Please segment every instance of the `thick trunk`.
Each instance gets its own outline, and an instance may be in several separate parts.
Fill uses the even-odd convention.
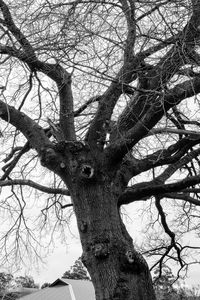
[[[150,273],[147,265],[141,254],[138,253],[134,248],[132,240],[123,224],[118,210],[116,198],[112,192],[112,185],[104,180],[96,182],[83,182],[75,185],[73,191],[73,199],[83,251],[83,261],[87,268],[91,276],[95,288],[96,296],[96,300],[155,300]]]
[[[152,285],[151,276],[147,265],[141,254],[136,251],[133,245],[132,240],[127,231],[121,219],[118,206],[118,198],[124,188],[120,180],[118,180],[115,169],[104,164],[100,153],[94,153],[86,146],[79,142],[66,142],[56,145],[54,149],[48,148],[42,152],[41,162],[60,176],[69,188],[73,203],[80,235],[83,251],[82,259],[90,274],[95,288],[96,296],[96,300],[155,300],[155,296]]]

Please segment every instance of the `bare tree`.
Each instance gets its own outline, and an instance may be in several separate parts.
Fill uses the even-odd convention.
[[[20,245],[27,249],[27,243],[36,253],[40,238],[29,228],[26,214],[30,199],[37,196],[47,226],[53,231],[56,226],[67,220],[67,211],[72,205],[76,216],[83,250],[82,259],[89,272],[96,290],[96,299],[151,300],[155,299],[149,268],[141,253],[136,250],[121,218],[120,207],[143,200],[146,205],[145,214],[149,214],[152,228],[163,232],[151,234],[149,245],[144,245],[144,253],[158,257],[153,266],[161,267],[171,259],[179,265],[179,272],[194,262],[190,253],[198,248],[190,244],[184,244],[183,234],[193,231],[199,235],[199,182],[200,127],[199,116],[200,75],[199,71],[200,5],[198,0],[167,0],[157,1],[109,0],[23,1],[0,0],[0,30],[1,96],[0,105],[2,153],[4,164],[0,182],[3,192],[1,207],[13,221],[1,240],[1,249],[9,260],[17,254],[21,259],[25,255]],[[41,199],[41,193],[48,195]]]

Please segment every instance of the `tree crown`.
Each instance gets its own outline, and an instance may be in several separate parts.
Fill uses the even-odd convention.
[[[171,259],[179,263],[180,269],[185,269],[194,262],[191,258],[186,262],[183,257],[199,247],[186,244],[182,239],[183,233],[196,232],[199,236],[199,153],[199,106],[200,78],[199,74],[200,6],[198,0],[184,1],[135,1],[129,0],[107,1],[96,1],[82,0],[61,2],[57,1],[0,1],[0,61],[2,70],[0,107],[2,152],[1,154],[3,163],[0,185],[5,192],[1,205],[10,229],[1,240],[0,248],[7,256],[5,261],[10,262],[15,257],[24,258],[24,252],[27,248],[25,239],[34,253],[39,246],[38,237],[30,230],[31,216],[25,217],[29,203],[25,198],[35,198],[40,212],[47,230],[55,232],[70,219],[66,209],[74,205],[68,198],[73,193],[74,181],[78,178],[88,183],[97,180],[109,183],[118,207],[143,200],[150,213],[150,225],[156,224],[164,234],[164,238],[150,239],[148,247],[143,248],[145,254],[159,256],[159,260],[152,267]],[[41,192],[45,194],[42,209],[40,200]],[[9,219],[14,220],[10,226]],[[35,228],[39,228],[35,220]]]

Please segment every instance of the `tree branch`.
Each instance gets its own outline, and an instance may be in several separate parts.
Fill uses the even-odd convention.
[[[98,96],[91,97],[91,98],[85,103],[75,111],[74,112],[74,117],[78,117],[89,105],[95,102],[99,102],[102,96],[100,95]]]
[[[172,133],[180,135],[180,134],[189,135],[190,135],[191,139],[196,139],[200,138],[200,132],[198,132],[190,130],[178,129],[164,127],[162,128],[157,128],[150,130],[150,132],[146,135],[149,136],[159,134],[167,134]]]
[[[184,193],[182,189],[182,193],[167,193],[163,195],[163,199],[165,197],[170,199],[181,200],[185,202],[187,202],[193,204],[197,206],[200,206],[200,200],[195,199],[192,197],[188,195],[188,193],[190,189],[187,189],[185,193]],[[199,190],[198,188],[197,190]]]
[[[29,151],[30,150],[30,146],[28,141],[24,146],[25,147],[19,147],[17,148],[21,148],[19,152],[15,158],[10,162],[2,167],[2,170],[5,172],[0,179],[0,180],[4,180],[9,177],[10,174],[20,159],[23,155],[25,153]],[[13,150],[8,157],[4,160],[6,162],[10,160],[11,159],[15,152]],[[15,149],[17,149],[16,147]]]
[[[17,50],[15,46],[11,47],[6,45],[0,45],[0,54],[7,54],[16,57],[20,60],[26,63],[32,71],[40,71],[56,82],[58,89],[59,96],[60,100],[60,123],[61,129],[66,140],[75,140],[74,116],[73,113],[73,98],[71,86],[71,76],[63,67],[58,64],[51,64],[40,61],[36,58],[35,52],[33,48],[27,39],[22,32],[15,24],[12,18],[10,11],[8,7],[4,1],[0,0],[0,8],[4,17],[3,25],[7,27],[10,32],[12,33],[19,43],[23,48],[23,50]]]
[[[198,148],[198,149],[190,151],[187,155],[183,156],[183,157],[167,167],[161,174],[154,179],[157,183],[163,183],[167,180],[179,169],[186,165],[193,160],[193,159],[198,157],[200,153],[200,148]]]
[[[59,76],[60,76],[59,80],[56,81],[58,88],[60,100],[60,126],[64,136],[66,140],[71,141],[69,140],[73,141],[76,140],[75,130],[74,123],[74,116],[73,101],[74,103],[71,85],[71,76],[65,69],[58,65],[56,67],[60,74]]]
[[[200,153],[200,148],[189,152],[188,154],[183,157],[182,157],[184,153],[191,147],[191,144],[187,145],[186,143],[186,148],[183,147],[178,154],[171,157],[170,165],[158,176],[153,179],[153,180],[149,182],[145,182],[137,184],[131,187],[131,189],[135,190],[133,189],[139,190],[141,187],[141,191],[142,193],[142,189],[148,187],[151,191],[151,187],[162,186],[177,170],[186,165],[193,160],[193,159],[198,157]],[[155,195],[160,193],[159,191],[155,191],[157,192],[150,195],[147,195],[141,196],[141,199],[136,199],[132,198],[132,202],[140,200],[147,200],[150,196]],[[143,168],[149,168],[151,164],[151,168],[157,166],[156,162],[154,166],[150,160],[150,165],[149,165],[147,160],[146,165],[145,164],[145,158],[143,162],[144,164]],[[142,163],[140,166],[140,162],[139,160],[137,168],[139,169],[142,168]],[[164,159],[160,158],[160,163],[163,161],[168,162]],[[128,178],[127,183],[132,178]],[[140,173],[138,169],[138,173],[140,175],[141,171],[140,169]],[[150,154],[149,158],[153,158]],[[126,170],[126,166],[125,164],[125,168]],[[129,188],[125,189],[128,190]],[[158,165],[160,165],[159,162]],[[175,156],[175,161],[174,159]],[[180,159],[181,156],[182,158]],[[136,163],[137,165],[137,160]]]
[[[162,149],[155,152],[149,155],[148,155],[142,159],[135,159],[134,157],[130,157],[128,156],[123,160],[120,171],[120,174],[123,175],[124,181],[128,184],[131,178],[132,178],[137,175],[147,171],[151,169],[159,166],[163,166],[169,164],[174,164],[179,161],[184,154],[190,149],[194,146],[199,144],[200,140],[198,139],[193,139],[193,138],[189,136],[187,137],[182,139],[171,145],[166,149]],[[189,155],[190,159],[192,159],[192,155]],[[183,165],[185,162],[184,160]],[[197,154],[198,156],[198,151]]]
[[[28,53],[15,49],[11,47],[2,45],[0,43],[0,53],[9,55],[17,58],[28,65],[32,71],[30,72],[40,71],[56,82],[58,89],[59,96],[60,102],[60,123],[63,134],[66,140],[75,140],[74,116],[73,111],[73,98],[71,86],[71,75],[63,68],[60,65],[56,64],[45,63],[40,61],[35,58],[35,60],[32,60]]]
[[[136,125],[123,135],[122,138],[118,139],[107,147],[105,153],[109,162],[114,162],[122,160],[125,154],[129,152],[133,146],[134,146],[143,138],[147,136],[152,129],[161,119],[166,112],[167,111],[174,106],[179,104],[183,100],[190,97],[194,96],[200,92],[200,78],[198,77],[192,79],[176,85],[175,87],[168,91],[168,93],[164,94],[162,98],[159,97],[155,103],[152,103],[151,107],[147,110],[146,114],[136,124]]]
[[[136,31],[135,12],[135,5],[134,1],[120,0],[122,7],[123,12],[126,18],[128,31],[124,53],[124,63],[125,65],[127,61],[128,63],[131,61],[132,61],[134,54],[133,50],[134,50],[135,39],[136,35]]]
[[[34,121],[25,114],[17,110],[13,107],[7,104],[0,100],[0,118],[7,122],[11,124],[25,136],[30,143],[31,147],[35,148],[39,154],[41,151],[43,147],[51,145],[51,143],[45,134],[44,130]]]
[[[183,262],[181,256],[181,249],[177,244],[175,238],[175,233],[171,231],[168,225],[164,211],[162,206],[160,202],[161,200],[160,198],[156,196],[155,199],[155,204],[161,219],[161,222],[165,232],[168,234],[171,240],[171,249],[172,247],[176,250],[178,259],[179,262],[181,267],[183,267]]]
[[[151,14],[155,11],[159,9],[159,7],[163,6],[169,2],[169,0],[162,2],[158,4],[157,4],[152,8],[137,18],[136,22],[137,20],[137,22],[141,20],[147,16]]]
[[[63,195],[70,196],[70,195],[69,191],[64,189],[58,188],[50,188],[39,184],[31,180],[27,180],[23,179],[24,180],[17,179],[15,180],[3,180],[5,181],[0,180],[0,187],[12,186],[17,185],[24,186],[28,186],[36,189],[42,192],[49,194],[59,194]]]
[[[133,81],[133,74],[135,74],[135,69],[139,63],[138,59],[134,58],[134,54],[133,49],[135,41],[135,8],[133,2],[129,2],[129,6],[126,0],[121,1],[122,6],[122,10],[125,16],[127,23],[128,30],[125,44],[123,65],[122,66],[116,77],[108,88],[102,96],[99,105],[96,115],[91,124],[87,134],[86,140],[90,145],[92,147],[97,148],[101,147],[101,149],[103,148],[107,133],[104,125],[110,121],[114,108],[119,98],[123,91],[121,87],[124,84],[128,84]]]
[[[123,148],[121,160],[124,155],[123,151],[130,150],[128,143],[134,140],[133,147],[142,137],[135,137],[136,130],[140,134],[143,130],[147,132],[150,129],[161,119],[157,117],[157,113],[161,106],[164,108],[163,113],[167,111],[167,107],[162,99],[165,97],[166,89],[167,84],[170,80],[178,71],[182,66],[191,62],[194,64],[196,53],[194,49],[196,42],[200,37],[200,30],[198,30],[198,26],[200,26],[200,22],[198,17],[200,9],[198,4],[198,8],[194,9],[191,17],[184,29],[178,35],[178,39],[175,45],[167,51],[166,55],[164,55],[154,67],[153,64],[149,70],[144,66],[144,67],[138,75],[139,85],[140,87],[149,91],[147,94],[141,92],[135,93],[131,100],[120,116],[116,125],[111,134],[111,143],[114,143],[114,147],[120,144],[120,140],[123,140],[122,145]],[[151,128],[151,115],[156,121]],[[133,133],[132,137],[127,133],[129,130]],[[159,97],[158,93],[162,92],[163,90],[163,96]],[[142,56],[142,53],[138,54]]]
[[[7,27],[19,43],[23,48],[31,60],[36,60],[36,57],[33,49],[31,45],[25,36],[24,36],[20,30],[15,24],[12,18],[10,11],[8,7],[5,3],[4,1],[0,0],[0,8],[2,12],[4,19],[3,25]]]
[[[152,185],[152,182],[148,182],[140,184],[137,184],[134,188],[134,186],[126,188],[126,189],[123,194],[119,197],[118,202],[119,206],[121,205],[128,204],[135,201],[146,200],[150,197],[152,196],[156,196],[163,197],[163,195],[169,193],[174,192],[178,192],[182,190],[191,186],[193,186],[200,183],[200,176],[191,176],[177,182],[169,184],[158,184]]]

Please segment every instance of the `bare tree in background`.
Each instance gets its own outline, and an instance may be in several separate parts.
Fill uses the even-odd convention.
[[[53,0],[23,1],[0,0],[0,35],[1,91],[0,106],[3,171],[1,177],[2,196],[0,206],[2,218],[9,220],[9,230],[2,232],[1,249],[9,262],[14,256],[23,259],[30,247],[38,254],[39,238],[29,226],[29,220],[26,214],[32,198],[37,198],[37,206],[42,212],[47,230],[53,232],[68,219],[67,211],[72,206],[76,216],[83,251],[82,259],[89,272],[96,290],[96,299],[151,300],[155,299],[149,268],[143,257],[134,247],[132,240],[121,219],[120,207],[143,200],[151,222],[149,227],[151,238],[144,248],[145,253],[158,259],[152,266],[161,266],[170,261],[176,262],[180,272],[195,262],[191,253],[199,248],[184,243],[184,233],[193,232],[199,236],[199,204],[200,179],[199,172],[200,136],[199,132],[200,54],[200,5],[198,0],[161,0],[141,1],[125,0],[112,1],[96,0],[57,1]],[[48,196],[41,197],[42,192]]]

